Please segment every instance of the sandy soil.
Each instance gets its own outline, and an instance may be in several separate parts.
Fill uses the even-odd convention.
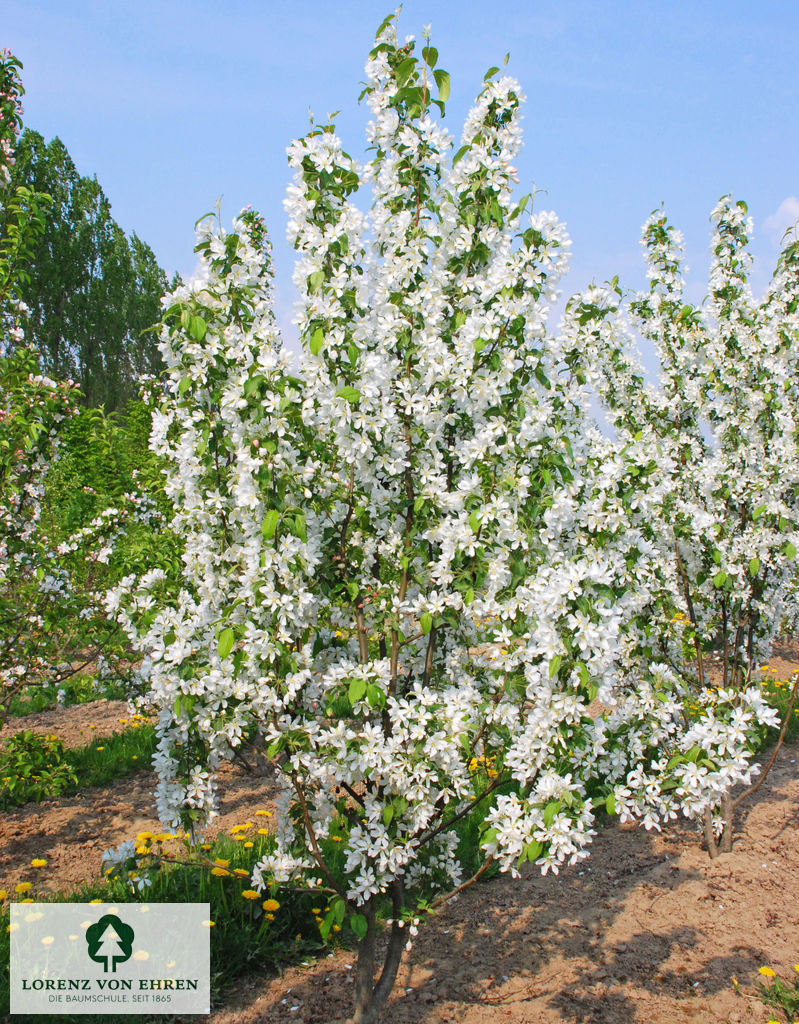
[[[518,881],[502,876],[472,888],[430,920],[405,958],[384,1018],[386,1024],[751,1024],[766,1022],[770,1013],[751,993],[759,965],[768,964],[787,977],[799,958],[799,747],[785,747],[756,797],[740,806],[734,853],[711,862],[700,847],[697,833],[686,823],[673,823],[662,835],[612,823],[597,836],[590,859],[552,878],[527,871]],[[0,818],[0,889],[32,878],[31,857],[47,857],[43,888],[59,890],[99,875],[101,851],[145,829],[160,831],[152,803],[153,774],[146,771],[108,786],[16,809]],[[292,968],[278,978],[246,978],[210,1017],[210,1024],[334,1024],[346,1020],[351,1002],[353,954],[343,950],[309,966]],[[129,717],[122,703],[102,701],[13,720],[6,734],[26,727],[55,732],[71,747],[125,727],[118,720]],[[230,766],[217,831],[228,829],[269,805],[269,781]],[[784,680],[795,667],[799,647],[780,647],[770,664]],[[741,996],[732,987],[733,976],[741,982]]]
[[[763,1024],[771,1015],[752,993],[759,965],[770,965],[786,978],[799,958],[799,789],[798,748],[784,748],[752,805],[741,804],[734,853],[711,861],[699,846],[697,833],[687,823],[675,823],[661,835],[632,826],[610,825],[596,838],[591,858],[556,877],[525,873],[518,881],[502,876],[470,889],[423,928],[411,952],[406,954],[384,1018],[387,1024],[711,1024]],[[211,1024],[338,1024],[346,1019],[351,1002],[353,953],[341,952],[308,968],[289,968],[281,978],[244,981],[224,1008],[210,1015]],[[742,995],[735,994],[732,978],[740,980]]]

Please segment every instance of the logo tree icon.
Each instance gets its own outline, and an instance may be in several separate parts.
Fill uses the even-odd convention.
[[[134,930],[116,915],[108,913],[87,929],[86,936],[90,958],[95,962],[103,963],[105,972],[115,972],[117,963],[123,963],[131,957]]]

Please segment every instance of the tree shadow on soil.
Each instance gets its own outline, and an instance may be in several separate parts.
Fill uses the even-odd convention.
[[[460,1019],[452,1004],[504,1008],[535,1001],[535,1008],[547,1006],[551,1020],[628,1024],[637,1018],[634,1000],[614,987],[626,980],[656,991],[693,994],[697,978],[707,992],[729,982],[729,973],[748,964],[748,955],[732,956],[717,969],[707,964],[702,975],[662,970],[676,949],[693,949],[697,935],[692,927],[677,927],[665,934],[652,934],[642,921],[642,931],[626,942],[608,946],[606,935],[632,890],[642,886],[651,900],[675,888],[701,879],[698,871],[675,866],[662,842],[657,850],[654,837],[637,828],[610,824],[596,837],[590,858],[555,877],[528,872],[516,880],[503,876],[469,890],[421,930],[411,953],[406,953],[384,1019],[392,1024],[426,1024]],[[277,997],[259,1008],[258,1022],[273,1024],[291,1020],[309,1024],[328,1024],[348,1017],[352,993],[351,972],[336,961],[323,982],[318,975],[294,977],[288,1002]],[[678,826],[667,849],[678,852],[697,838]],[[576,978],[563,965],[573,959],[592,964]]]

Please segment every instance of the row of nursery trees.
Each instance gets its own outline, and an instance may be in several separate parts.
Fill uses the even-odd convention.
[[[393,985],[403,949],[424,912],[435,909],[494,865],[516,874],[525,861],[552,872],[587,855],[600,811],[655,827],[681,813],[702,823],[711,853],[730,847],[733,786],[751,779],[754,733],[778,721],[751,678],[779,632],[793,630],[797,613],[799,245],[786,243],[770,287],[758,303],[748,290],[747,209],[727,196],[714,210],[710,296],[700,309],[684,301],[679,235],[658,210],[643,229],[650,288],[630,297],[615,283],[573,296],[556,331],[547,323],[570,246],[562,223],[513,195],[522,93],[503,69],[490,69],[456,147],[440,121],[450,86],[432,44],[399,43],[392,16],[381,27],[366,66],[370,160],[362,166],[346,154],[332,124],[318,125],[288,149],[294,180],[286,204],[298,263],[300,366],[283,350],[272,310],[270,248],[262,218],[245,210],[227,232],[210,216],[199,224],[200,277],[165,297],[161,340],[166,383],[150,389],[153,449],[163,465],[169,535],[181,546],[182,563],[128,572],[106,594],[104,616],[127,631],[158,718],[157,801],[161,820],[199,833],[216,811],[219,762],[257,735],[279,767],[281,798],[275,850],[253,868],[256,888],[289,882],[317,889],[359,938],[354,1021],[376,1022]],[[467,877],[455,826],[480,820],[480,865]],[[636,334],[656,346],[661,362],[660,386],[649,384],[633,353]],[[601,397],[616,434],[603,436],[587,413],[593,393]],[[376,963],[377,913],[388,905],[389,931],[382,966]],[[20,461],[35,482],[45,473],[29,444]],[[38,535],[33,517],[19,536],[20,552]],[[33,376],[29,387],[59,389]]]

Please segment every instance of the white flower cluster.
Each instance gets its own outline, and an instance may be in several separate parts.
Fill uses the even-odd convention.
[[[712,809],[736,782],[747,782],[751,772],[751,737],[756,727],[774,723],[774,716],[750,682],[780,631],[794,630],[799,612],[794,561],[799,541],[799,394],[796,388],[799,355],[795,343],[799,314],[799,244],[787,240],[771,284],[759,304],[751,296],[747,275],[751,261],[746,248],[751,225],[744,204],[725,196],[714,210],[709,298],[701,310],[684,302],[681,237],[656,210],[644,226],[643,240],[651,289],[624,303],[618,284],[592,288],[570,302],[562,332],[568,361],[599,394],[617,431],[615,451],[634,470],[626,501],[631,521],[655,557],[635,583],[644,615],[639,631],[628,631],[627,672],[654,680],[652,660],[664,658],[660,680],[670,676],[669,691],[657,690],[660,736],[642,734],[634,749],[637,767],[615,793],[623,815],[642,816],[648,826],[673,815],[679,802],[684,812],[697,817]],[[652,343],[660,359],[660,386],[650,385],[632,349],[634,331]],[[668,734],[675,763],[656,752]]]
[[[335,890],[354,907],[399,883],[413,899],[452,889],[463,881],[456,826],[472,813],[485,812],[484,849],[507,870],[528,859],[547,872],[584,857],[593,833],[595,792],[609,786],[628,815],[668,816],[676,797],[661,798],[665,773],[635,772],[631,759],[647,766],[668,746],[703,739],[677,730],[679,701],[667,693],[651,663],[674,656],[676,644],[648,638],[672,613],[652,579],[671,581],[657,515],[672,499],[671,474],[680,452],[654,457],[656,445],[619,449],[593,429],[584,416],[586,372],[574,351],[584,332],[578,316],[558,338],[547,328],[570,243],[559,220],[513,199],[521,97],[517,82],[504,74],[488,80],[469,115],[458,152],[433,115],[434,91],[449,85],[429,47],[418,61],[411,41],[400,47],[389,18],[366,67],[372,161],[362,169],[345,153],[332,125],[316,126],[288,149],[294,180],[286,203],[290,238],[297,250],[298,322],[304,349],[298,372],[282,352],[271,308],[269,245],[261,218],[245,210],[228,233],[209,219],[199,229],[200,276],[167,298],[161,346],[170,381],[154,423],[152,446],[165,458],[174,529],[185,543],[182,587],[171,598],[158,574],[125,580],[107,603],[140,647],[158,712],[158,806],[163,822],[200,828],[216,812],[215,770],[232,749],[257,734],[282,765],[276,849],[254,869],[255,887],[297,878]],[[694,805],[708,790],[684,769],[679,783]],[[730,759],[741,751],[730,739],[749,719],[720,728]],[[371,188],[372,209],[365,215],[352,197],[362,184]],[[597,290],[580,309],[599,308],[608,296]]]

